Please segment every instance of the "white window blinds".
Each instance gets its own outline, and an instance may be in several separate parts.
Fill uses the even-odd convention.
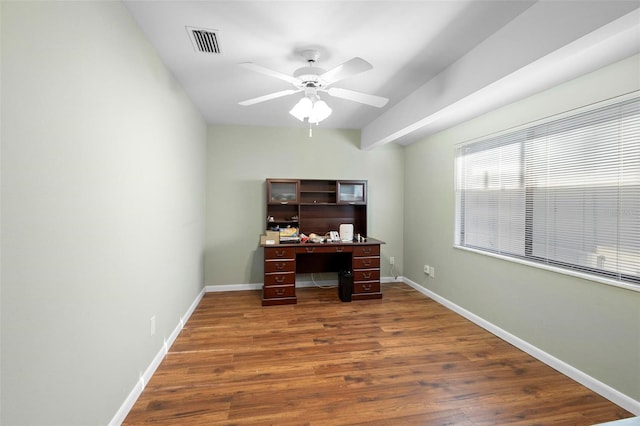
[[[558,118],[499,136],[459,146],[456,152],[456,245],[463,246],[579,271],[640,285],[640,98],[634,98],[562,118]]]

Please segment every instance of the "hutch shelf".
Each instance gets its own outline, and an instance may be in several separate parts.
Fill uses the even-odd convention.
[[[284,227],[298,227],[300,232],[308,235],[312,233],[322,235],[331,230],[338,230],[341,224],[354,224],[354,234],[367,235],[367,180],[323,180],[315,179],[311,180],[295,179],[267,179],[267,218],[266,229],[278,229]]]

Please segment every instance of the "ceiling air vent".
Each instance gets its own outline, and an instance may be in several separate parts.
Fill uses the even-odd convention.
[[[219,39],[218,30],[213,30],[200,28],[186,27],[196,51],[204,53],[220,54],[221,50],[219,44]]]

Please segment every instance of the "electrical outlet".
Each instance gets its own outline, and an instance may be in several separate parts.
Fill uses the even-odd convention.
[[[394,265],[395,263],[395,259],[394,257],[390,257],[389,261],[390,265]]]
[[[429,265],[424,265],[424,273],[428,275],[429,275],[430,271],[430,269]]]
[[[156,331],[156,317],[155,315],[150,318],[150,335],[153,336],[155,335]]]
[[[429,272],[429,276],[433,278],[435,277],[435,267],[431,266]]]

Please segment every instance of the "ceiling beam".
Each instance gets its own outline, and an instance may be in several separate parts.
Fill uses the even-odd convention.
[[[391,142],[395,142],[407,145],[429,135],[564,82],[640,52],[640,10],[635,2],[538,2],[480,44],[466,55],[362,129],[361,149],[369,149]]]

